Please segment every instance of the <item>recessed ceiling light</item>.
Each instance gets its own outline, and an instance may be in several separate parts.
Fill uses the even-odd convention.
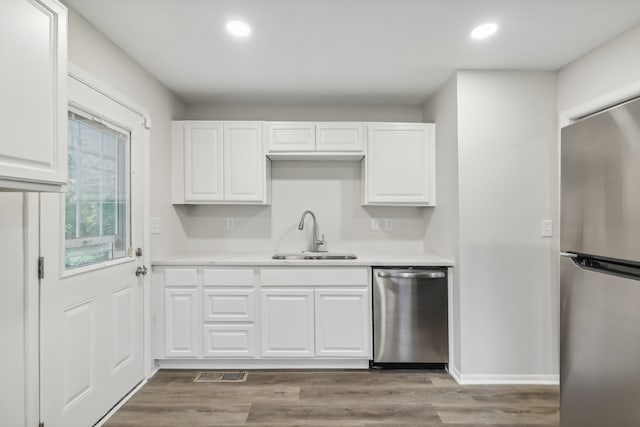
[[[251,34],[251,30],[250,26],[246,23],[241,21],[229,21],[226,26],[227,31],[233,35],[239,37],[246,37]]]
[[[474,39],[484,39],[489,37],[495,34],[498,29],[498,25],[495,23],[485,23],[474,28],[470,34],[470,37]]]

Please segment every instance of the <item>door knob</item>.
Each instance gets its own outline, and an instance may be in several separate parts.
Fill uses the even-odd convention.
[[[144,266],[141,266],[137,267],[135,274],[137,276],[145,276],[148,272],[148,271],[147,267],[143,265]]]

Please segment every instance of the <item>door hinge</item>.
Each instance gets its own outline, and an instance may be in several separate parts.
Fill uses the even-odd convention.
[[[38,278],[40,279],[44,279],[44,257],[39,257],[38,260]]]

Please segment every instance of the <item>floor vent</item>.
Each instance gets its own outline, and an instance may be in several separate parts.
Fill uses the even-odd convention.
[[[246,381],[248,375],[248,371],[227,371],[223,372],[215,371],[208,372],[201,372],[195,377],[194,382],[215,383],[242,383]]]

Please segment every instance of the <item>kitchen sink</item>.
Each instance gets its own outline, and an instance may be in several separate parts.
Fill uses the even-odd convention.
[[[319,252],[309,252],[291,253],[277,253],[271,257],[272,259],[279,260],[353,260],[358,258],[355,254],[343,254],[339,253]]]

